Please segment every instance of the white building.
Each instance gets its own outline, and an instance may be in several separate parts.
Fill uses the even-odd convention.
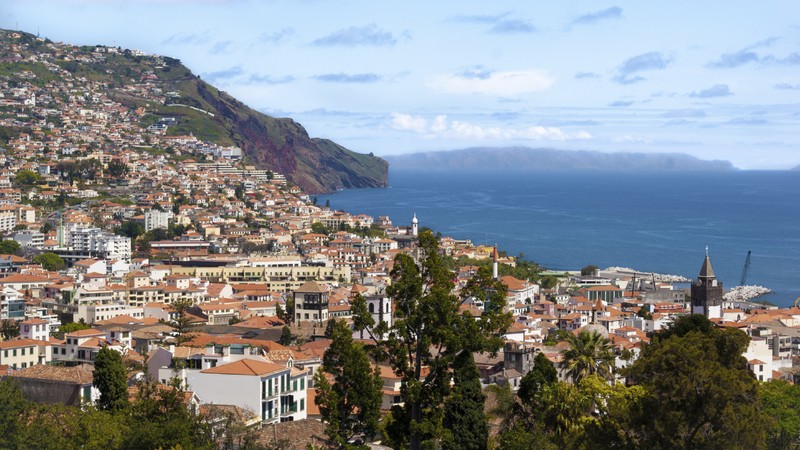
[[[144,213],[145,223],[145,231],[150,231],[154,229],[159,228],[167,229],[169,226],[169,221],[173,219],[174,215],[172,211],[149,210]]]
[[[44,245],[45,235],[38,231],[34,231],[29,230],[25,231],[21,231],[16,233],[13,238],[23,248],[42,249]]]
[[[16,213],[12,210],[0,210],[0,231],[10,231],[16,226],[17,222],[17,217]]]
[[[743,355],[748,362],[748,368],[759,381],[770,381],[773,377],[773,351],[769,348],[766,338],[755,336],[751,338],[747,349]]]
[[[204,403],[234,405],[258,414],[263,422],[270,423],[305,419],[307,415],[306,393],[307,383],[307,371],[280,364],[276,364],[258,359],[242,359],[231,363],[199,371],[189,371],[187,378],[188,388],[196,393]]]
[[[78,251],[88,251],[97,254],[101,254],[107,258],[113,259],[130,260],[131,256],[131,240],[130,238],[103,231],[99,228],[81,228],[71,232],[69,238],[69,247]]]
[[[296,318],[297,322],[304,321],[311,321],[321,323],[328,320],[329,312],[329,303],[328,298],[329,294],[327,290],[318,284],[312,281],[308,281],[299,288],[295,290],[294,295]]]
[[[20,337],[23,338],[43,341],[47,341],[49,338],[51,329],[49,321],[39,318],[32,318],[20,322]]]
[[[382,322],[386,322],[390,330],[393,325],[392,302],[390,298],[382,296],[371,296],[366,298],[367,306],[369,312],[376,326]],[[362,331],[354,331],[353,336],[354,339],[369,339],[372,335],[369,329],[366,329]],[[384,335],[375,335],[374,338],[378,340],[384,340]]]
[[[45,364],[50,362],[52,358],[51,347],[47,341],[43,341],[23,338],[0,342],[0,365],[7,365],[14,369],[22,369],[39,364]]]

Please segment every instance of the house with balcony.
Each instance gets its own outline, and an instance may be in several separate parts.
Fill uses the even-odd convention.
[[[118,337],[125,341],[124,343],[117,339],[111,339],[112,332],[117,336],[117,330],[106,331],[90,328],[65,334],[65,341],[54,341],[51,346],[54,361],[59,361],[67,365],[74,365],[82,363],[88,363],[92,364],[102,347],[106,346],[123,354],[125,354],[130,347],[131,339],[129,332],[126,339],[120,331]]]
[[[328,320],[329,316],[329,300],[328,302],[329,293],[325,288],[312,281],[308,281],[294,291],[295,311],[297,322],[306,321],[321,323]]]
[[[307,371],[284,365],[272,363],[262,358],[254,359],[249,358],[199,371],[189,371],[187,380],[188,388],[195,392],[204,403],[232,405],[258,413],[263,423],[272,423],[301,420],[307,418]]]

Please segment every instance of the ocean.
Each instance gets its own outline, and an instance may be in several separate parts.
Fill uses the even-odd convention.
[[[622,266],[642,271],[681,275],[694,279],[699,272],[707,247],[715,273],[727,289],[740,284],[748,250],[752,253],[746,284],[766,286],[775,292],[760,298],[782,306],[791,305],[800,294],[800,171],[664,172],[643,173],[595,171],[533,172],[525,171],[452,171],[405,169],[391,169],[388,188],[348,190],[318,197],[318,205],[329,201],[332,208],[376,217],[388,215],[394,224],[407,225],[415,213],[421,226],[455,238],[466,238],[477,244],[498,245],[500,249],[555,270],[576,270],[591,264],[601,267]]]

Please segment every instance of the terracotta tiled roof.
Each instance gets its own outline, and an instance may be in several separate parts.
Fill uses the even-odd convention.
[[[11,376],[16,378],[39,379],[68,382],[85,385],[93,383],[93,366],[88,364],[70,367],[39,364],[25,369],[12,372]]]
[[[49,345],[49,342],[31,339],[16,339],[0,342],[0,349],[10,349],[24,347],[37,346],[41,345],[45,346]]]
[[[90,328],[88,329],[80,330],[66,334],[65,337],[86,337],[105,336],[105,333],[102,331]]]
[[[201,373],[227,375],[238,375],[261,376],[281,371],[287,370],[287,366],[270,363],[252,359],[243,359],[238,361],[208,369],[202,370]]]
[[[317,283],[312,281],[308,281],[299,288],[294,291],[296,292],[311,293],[325,293],[328,291]]]

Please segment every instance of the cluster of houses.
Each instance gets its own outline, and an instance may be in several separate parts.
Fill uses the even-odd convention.
[[[363,295],[375,320],[393,323],[394,307],[386,292],[395,255],[415,252],[419,223],[415,215],[409,226],[393,224],[390,218],[351,214],[322,207],[279,174],[242,164],[240,150],[167,133],[176,120],[162,119],[143,128],[146,110],[124,107],[110,98],[107,85],[74,75],[66,62],[91,63],[114,57],[121,49],[100,46],[90,51],[65,44],[39,41],[39,53],[24,49],[31,44],[20,41],[3,50],[4,61],[31,63],[18,76],[22,83],[0,78],[0,126],[26,130],[0,146],[0,232],[20,245],[20,255],[0,255],[0,319],[18,324],[19,336],[0,341],[0,374],[15,378],[29,398],[75,405],[98,398],[91,377],[93,360],[102,347],[112,348],[144,368],[131,376],[131,389],[144,374],[165,384],[177,380],[190,391],[190,406],[227,405],[247,412],[252,423],[274,423],[319,418],[313,379],[329,341],[323,334],[329,319],[350,320],[353,296]],[[498,274],[498,265],[515,265],[515,258],[499,257],[496,248],[442,236],[439,247],[445,255],[469,260],[453,272],[456,295],[478,271],[478,261],[492,261],[495,277],[508,288],[505,309],[514,315],[503,350],[496,356],[475,355],[484,383],[517,386],[541,352],[559,367],[564,344],[552,341],[557,330],[573,333],[592,330],[609,338],[616,351],[618,368],[632,362],[651,334],[669,325],[678,315],[702,313],[721,326],[741,329],[752,338],[745,356],[754,375],[763,382],[775,378],[796,381],[794,361],[800,342],[800,308],[769,308],[724,301],[708,258],[691,288],[617,273],[546,273],[557,278],[557,285],[546,290],[534,281]],[[142,55],[144,64],[129,75],[138,81],[124,88],[128,95],[160,103],[178,102],[178,93],[164,92],[153,69],[168,63],[160,57]],[[400,379],[388,366],[379,366],[383,382],[383,409],[400,402]],[[176,321],[178,301],[193,305],[181,316],[188,324],[191,339],[179,341],[170,323]],[[68,264],[65,270],[47,270],[30,257],[46,252],[55,253]],[[485,305],[467,297],[460,308],[478,317]],[[160,238],[147,241],[133,239],[123,231],[135,227]],[[39,175],[36,184],[22,184],[15,176],[24,169]],[[278,344],[286,324],[300,341]],[[89,173],[73,174],[70,168],[90,159]],[[70,322],[87,325],[74,331],[59,330]]]

